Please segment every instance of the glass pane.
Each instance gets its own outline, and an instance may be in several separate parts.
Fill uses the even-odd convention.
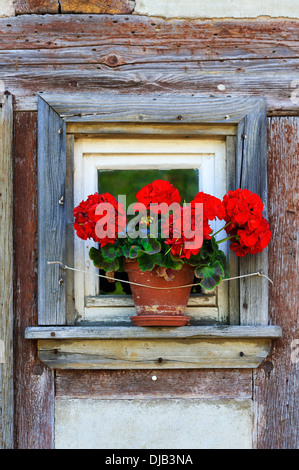
[[[98,170],[98,189],[99,193],[109,192],[117,198],[118,195],[126,195],[127,207],[136,201],[136,194],[141,188],[157,179],[167,180],[171,183],[178,189],[181,196],[181,203],[191,201],[199,190],[198,184],[199,178],[198,169],[168,169],[162,170],[112,170],[111,171],[103,170]],[[126,295],[131,294],[129,284],[119,282],[111,283],[105,280],[101,279],[100,284],[100,294],[105,295]],[[126,280],[128,279],[126,273],[118,273],[116,277]],[[99,274],[105,274],[103,271]],[[193,292],[197,291],[196,287]]]
[[[113,170],[111,171],[103,170],[98,171],[98,182],[99,192],[108,192],[117,197],[117,195],[126,195],[127,199],[127,206],[137,201],[136,200],[136,193],[144,186],[151,183],[155,180],[160,179],[169,181],[175,187],[179,190],[183,202],[190,202],[199,190],[198,187],[198,169],[171,169],[169,170]]]

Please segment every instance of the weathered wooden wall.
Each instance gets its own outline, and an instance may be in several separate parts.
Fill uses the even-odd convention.
[[[6,19],[0,19],[0,60],[3,65],[2,76],[5,86],[15,97],[15,110],[37,110],[36,92],[51,91],[63,93],[97,92],[132,93],[168,92],[224,96],[232,94],[239,96],[262,96],[267,98],[268,114],[296,114],[298,105],[291,100],[298,76],[299,51],[298,44],[298,22],[294,20],[237,21],[231,20],[200,21],[166,20],[129,15],[27,15]]]
[[[298,169],[299,145],[299,118],[295,117],[269,118],[268,131],[269,219],[273,235],[270,250],[269,276],[274,281],[274,285],[270,287],[270,323],[281,325],[283,332],[282,338],[275,342],[272,353],[254,375],[254,398],[256,409],[256,443],[259,448],[299,449],[299,321],[298,298],[298,247],[299,173]]]
[[[52,418],[54,399],[53,371],[38,361],[36,342],[23,341],[26,326],[37,324],[37,112],[25,112],[14,115],[14,216],[13,220],[14,234],[14,375],[14,440],[16,448],[25,449],[51,448],[53,431],[52,426]]]
[[[24,328],[37,323],[36,224],[37,209],[36,166],[36,92],[51,91],[74,94],[85,92],[130,93],[140,94],[155,92],[192,93],[204,96],[217,95],[259,96],[266,97],[268,106],[269,192],[269,208],[273,237],[270,247],[270,276],[275,282],[270,294],[270,323],[283,326],[283,338],[276,342],[272,353],[252,377],[251,373],[234,371],[215,371],[180,372],[181,389],[174,378],[176,371],[160,371],[161,379],[147,387],[143,371],[122,373],[116,371],[92,372],[58,372],[56,378],[57,397],[101,397],[118,393],[115,388],[116,378],[125,397],[138,397],[141,384],[145,395],[161,396],[171,387],[174,394],[212,398],[217,396],[253,398],[255,406],[255,446],[261,448],[298,448],[298,354],[297,278],[298,252],[296,248],[295,225],[298,221],[298,201],[295,197],[298,184],[298,130],[299,126],[298,67],[299,57],[297,20],[218,20],[210,21],[151,18],[130,15],[131,1],[101,2],[101,8],[108,5],[116,11],[91,11],[87,13],[118,13],[122,15],[40,15],[49,12],[51,1],[17,0],[16,8],[20,16],[0,19],[0,85],[13,94],[15,114],[14,195],[14,293],[15,439],[15,448],[49,448],[53,446],[53,428],[54,374],[37,360],[36,341],[24,340]],[[86,2],[60,0],[60,8],[79,13],[78,4],[86,14]],[[97,6],[100,2],[87,2]],[[38,15],[21,15],[30,12]]]
[[[12,385],[13,379],[13,347],[12,343],[13,337],[13,256],[12,231],[13,197],[12,176],[13,172],[12,163],[13,117],[12,96],[0,93],[0,244],[1,248],[0,265],[0,290],[1,294],[0,311],[0,449],[10,449],[13,444],[13,389]]]

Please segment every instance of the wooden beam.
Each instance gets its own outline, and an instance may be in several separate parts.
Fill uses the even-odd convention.
[[[0,257],[0,289],[1,293],[0,314],[0,346],[1,350],[0,361],[0,449],[9,449],[13,448],[13,354],[12,346],[13,336],[13,178],[12,155],[13,117],[12,98],[9,94],[0,95],[0,248],[1,252]]]
[[[96,15],[90,18],[85,15],[26,15],[0,20],[0,56],[5,86],[15,97],[16,110],[37,110],[36,91],[47,91],[65,94],[110,92],[122,94],[128,92],[139,94],[174,92],[196,94],[221,97],[233,94],[239,96],[264,96],[267,100],[268,113],[298,113],[298,107],[292,97],[296,84],[299,58],[298,37],[298,20],[288,20],[187,20],[151,18],[134,15]]]
[[[73,326],[57,327],[53,326],[49,327],[44,326],[32,327],[26,328],[25,335],[27,339],[119,339],[154,339],[158,338],[171,339],[178,339],[227,338],[249,338],[253,339],[258,338],[270,338],[272,339],[281,337],[281,330],[279,326],[232,326],[223,325],[219,326],[190,326],[177,328],[155,327],[140,328],[124,326],[126,327],[117,326],[115,327],[103,326]]]
[[[54,415],[54,372],[38,360],[37,342],[24,340],[25,327],[37,325],[37,179],[37,117],[35,112],[31,113],[24,113],[15,113],[14,126],[14,241],[14,410],[14,435],[15,439],[14,448],[19,449],[48,449],[53,447]]]
[[[60,270],[59,265],[48,265],[48,261],[59,260],[65,263],[66,223],[66,149],[65,122],[43,99],[39,99],[38,112],[39,123],[38,128],[38,220],[39,227],[38,246],[38,312],[39,324],[48,324],[64,325],[66,318],[65,304],[66,288],[66,274]]]
[[[15,13],[16,15],[31,14],[54,14],[59,12],[59,4],[58,0],[14,0]]]
[[[39,359],[51,368],[60,369],[178,369],[203,368],[221,368],[225,369],[238,368],[256,368],[268,354],[271,348],[271,340],[263,338],[243,339],[191,339],[171,338],[131,339],[76,340],[57,340],[39,340]]]
[[[165,369],[153,370],[127,370],[123,371],[115,370],[108,371],[104,370],[81,370],[57,370],[55,383],[56,399],[73,399],[77,398],[84,399],[130,399],[183,398],[206,399],[252,399],[252,371],[247,369],[234,369],[224,374],[222,370],[212,369],[185,369],[169,370]]]
[[[101,14],[128,14],[132,13],[135,4],[135,0],[91,0],[87,1],[83,0],[59,0],[60,8],[62,13],[70,13]]]
[[[299,182],[298,163],[299,145],[299,118],[289,117],[283,118],[273,118],[268,120],[268,141],[269,217],[272,234],[272,240],[269,245],[269,275],[274,283],[270,288],[269,303],[270,323],[281,325],[283,334],[282,338],[276,341],[271,354],[254,375],[255,430],[254,437],[256,447],[262,449],[297,449],[299,445],[299,407],[298,401],[299,379],[299,334],[298,311],[298,252],[299,196],[298,192]]]

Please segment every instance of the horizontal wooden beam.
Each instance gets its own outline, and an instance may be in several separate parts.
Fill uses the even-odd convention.
[[[138,339],[134,338],[126,339],[83,339],[65,339],[39,340],[39,358],[51,368],[60,369],[180,369],[205,368],[256,368],[267,356],[271,348],[271,340],[263,338],[209,338],[205,339],[191,338],[157,338]]]
[[[297,86],[299,54],[298,31],[298,20],[267,20],[187,20],[152,18],[135,15],[28,15],[0,19],[0,53],[1,69],[5,87],[15,96],[15,110],[37,110],[36,91],[47,91],[73,95],[84,92],[93,93],[101,92],[146,94],[151,93],[187,93],[221,97],[230,95],[265,96],[269,114],[296,114],[298,110],[297,100],[293,99]]]
[[[55,376],[55,383],[56,399],[117,399],[132,399],[183,398],[206,399],[252,399],[252,371],[248,369],[231,369],[228,374],[224,374],[222,370],[214,369],[153,369],[151,371],[143,370],[57,370]]]
[[[216,325],[218,326],[195,326],[175,328],[157,327],[147,327],[139,328],[133,327],[83,326],[48,326],[30,327],[26,328],[25,335],[26,339],[71,339],[82,340],[86,339],[93,340],[102,339],[106,340],[133,339],[194,339],[213,338],[217,339],[234,338],[243,338],[247,339],[264,338],[273,339],[281,337],[281,328],[278,326],[237,326]]]
[[[117,97],[117,102],[114,94],[93,94],[83,93],[74,98],[73,94],[65,95],[44,92],[38,95],[67,122],[87,122],[91,121],[112,122],[118,122],[181,123],[187,123],[238,124],[249,112],[258,112],[265,104],[263,98],[239,97],[207,97],[195,96],[190,100],[190,96],[163,94],[143,95],[129,95],[123,94]]]

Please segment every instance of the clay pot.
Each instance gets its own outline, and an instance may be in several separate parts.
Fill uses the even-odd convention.
[[[194,279],[194,268],[184,263],[180,270],[171,273],[173,278],[171,281],[157,275],[155,267],[152,271],[141,271],[138,265],[137,261],[125,261],[125,271],[128,273],[129,281],[145,285],[151,286],[151,288],[144,287],[131,284],[131,289],[135,306],[137,312],[137,316],[130,317],[131,321],[137,326],[184,326],[191,318],[185,315],[185,312],[190,294],[191,287],[173,289],[173,287],[192,284]],[[166,290],[156,289],[152,287],[162,287]]]

